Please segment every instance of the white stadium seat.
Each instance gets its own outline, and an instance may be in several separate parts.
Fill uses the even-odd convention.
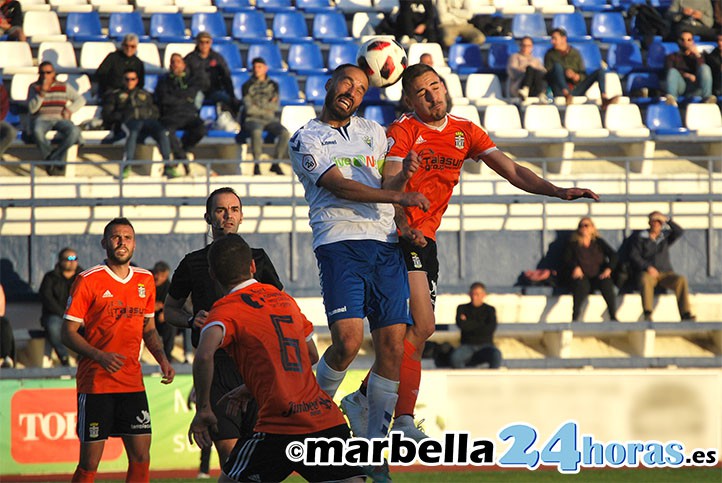
[[[697,136],[702,137],[715,137],[722,140],[722,116],[718,104],[698,103],[692,103],[687,105],[687,109],[685,117],[685,123],[688,129],[695,131]]]
[[[465,96],[472,103],[478,106],[481,105],[502,104],[506,103],[503,98],[502,87],[499,78],[494,74],[485,74],[475,73],[469,75],[466,82]]]
[[[57,70],[70,69],[74,69],[78,67],[74,48],[72,42],[41,42],[41,43],[38,49],[38,62],[49,61],[54,65]]]
[[[453,106],[449,114],[469,120],[481,127],[481,122],[480,118],[479,113],[476,107],[472,105],[460,105],[456,106]]]
[[[33,42],[40,42],[45,40],[52,41],[66,41],[66,36],[62,34],[59,20],[56,11],[29,11],[24,13],[23,24],[23,30],[28,38]]]
[[[443,76],[451,72],[447,64],[440,44],[436,43],[416,43],[410,45],[408,49],[408,64],[413,65],[419,63],[421,55],[427,53],[431,55],[433,63],[433,66],[436,72]]]
[[[14,102],[26,102],[27,100],[29,86],[38,79],[37,73],[17,73],[12,76],[12,79],[10,89],[10,100]]]
[[[8,75],[20,72],[37,72],[37,68],[35,67],[30,44],[26,42],[5,41],[0,43],[0,68],[4,75]]]
[[[570,13],[574,13],[575,9],[573,5],[568,4],[567,0],[530,0],[533,7],[538,11],[544,14]]]
[[[472,12],[473,14],[490,15],[494,14],[496,11],[496,7],[494,7],[491,0],[464,0],[464,9],[468,12]]]
[[[316,113],[313,107],[309,105],[288,105],[283,107],[280,119],[280,123],[288,130],[291,135],[308,122],[316,117]]]
[[[447,90],[449,95],[452,99],[452,105],[466,105],[470,103],[469,99],[464,96],[463,91],[462,85],[458,74],[450,73],[442,76],[446,84]]]
[[[568,105],[565,114],[564,121],[564,125],[574,139],[585,138],[604,138],[609,136],[609,130],[603,127],[601,117],[598,106],[591,104]]]
[[[527,0],[494,0],[493,3],[496,9],[502,12],[501,13],[506,15],[511,14],[530,13],[534,13],[534,7],[530,5]]]
[[[161,65],[160,56],[157,45],[151,42],[142,42],[138,44],[137,57],[143,61],[146,70],[157,71],[161,70]]]
[[[483,125],[487,132],[494,138],[524,138],[528,137],[529,132],[522,128],[519,112],[516,106],[508,104],[506,105],[492,105],[487,107],[485,112]]]
[[[531,105],[526,108],[524,115],[524,127],[529,131],[530,135],[541,138],[545,138],[566,139],[569,134],[568,130],[562,127],[561,120],[557,107],[553,105],[548,105],[540,104],[538,105]]]
[[[108,54],[116,51],[116,45],[112,42],[84,42],[81,48],[80,55],[80,67],[84,69],[89,69],[96,70],[98,67]]]
[[[177,53],[184,57],[195,49],[195,43],[169,43],[166,47],[164,52],[163,61],[163,65],[166,69],[170,69],[170,57],[175,53]]]
[[[647,138],[651,135],[649,129],[643,124],[641,114],[639,108],[636,104],[612,104],[607,107],[605,114],[605,125],[611,134],[615,136],[629,138]]]

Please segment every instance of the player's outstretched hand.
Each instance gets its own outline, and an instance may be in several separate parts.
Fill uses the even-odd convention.
[[[403,192],[399,204],[405,207],[416,207],[420,208],[425,211],[429,210],[430,203],[428,199],[422,194],[417,192]]]
[[[100,356],[97,361],[104,369],[111,373],[117,372],[124,364],[125,356],[121,354],[108,352],[103,352]]]
[[[161,364],[162,375],[161,384],[169,384],[173,382],[175,374],[175,371],[171,364],[165,359]]]
[[[414,150],[411,150],[403,160],[403,172],[406,179],[410,179],[413,175],[418,169],[420,165],[420,161],[417,154]]]
[[[588,198],[599,202],[599,196],[595,193],[589,189],[581,188],[567,188],[559,190],[558,197],[564,200],[574,200],[580,198]]]
[[[188,439],[191,444],[196,443],[201,449],[211,448],[213,443],[210,434],[210,430],[217,432],[217,419],[210,408],[204,410],[198,409],[191,423],[188,433]]]
[[[227,403],[226,410],[226,414],[231,417],[235,417],[239,414],[239,410],[242,413],[246,411],[248,404],[253,397],[250,391],[246,385],[243,384],[228,392],[218,400],[218,404]]]
[[[417,229],[411,228],[407,226],[400,230],[401,236],[408,241],[418,246],[423,248],[427,245],[427,241],[422,231]]]

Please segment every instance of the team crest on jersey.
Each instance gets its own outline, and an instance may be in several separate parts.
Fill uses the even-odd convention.
[[[366,144],[371,148],[373,148],[373,139],[369,136],[364,136],[363,139]]]
[[[413,264],[415,269],[420,269],[422,268],[422,264],[420,258],[416,252],[411,252],[411,256]]]
[[[302,165],[304,169],[308,171],[312,171],[317,167],[317,163],[313,155],[309,154],[305,154],[302,158]]]
[[[458,149],[464,149],[465,141],[465,137],[463,132],[458,130],[455,134],[455,147]]]
[[[138,284],[138,296],[141,298],[145,298],[146,296],[146,289],[144,284]]]
[[[95,422],[91,422],[89,426],[89,437],[92,438],[98,438],[99,434],[99,423]]]

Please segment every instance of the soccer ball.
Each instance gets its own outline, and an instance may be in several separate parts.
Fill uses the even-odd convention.
[[[382,38],[372,38],[361,45],[357,58],[357,64],[368,75],[370,84],[375,87],[382,88],[390,86],[398,81],[408,64],[407,55],[403,47],[399,43],[392,39]]]

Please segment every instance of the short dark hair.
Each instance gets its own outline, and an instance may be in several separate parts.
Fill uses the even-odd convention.
[[[123,217],[116,217],[109,222],[105,227],[103,231],[103,239],[107,238],[108,235],[111,228],[116,225],[121,225],[128,226],[134,231],[133,225],[131,223],[127,218]]]
[[[560,27],[559,28],[555,28],[550,32],[550,36],[554,34],[554,33],[558,33],[561,36],[566,38],[567,37],[567,33],[565,29]]]
[[[428,72],[432,72],[438,76],[438,74],[433,67],[426,64],[418,63],[413,65],[406,68],[402,75],[402,87],[404,94],[408,95],[410,94],[411,84],[413,80]]]
[[[251,63],[254,64],[260,63],[261,64],[267,65],[267,62],[261,57],[256,57],[254,58],[253,58]]]
[[[239,195],[235,191],[232,187],[222,187],[213,191],[208,197],[206,201],[206,214],[211,214],[212,205],[214,197],[220,194],[227,193],[235,195],[238,199],[242,207],[242,202]]]
[[[339,75],[347,69],[350,68],[358,69],[366,75],[366,72],[362,68],[355,64],[349,63],[345,63],[336,67],[333,71],[331,75],[331,81],[335,81]]]
[[[62,248],[58,253],[58,259],[60,260],[62,259],[64,254],[68,252],[75,252],[77,251],[70,247],[65,246],[67,247]]]
[[[42,61],[38,66],[38,70],[40,70],[45,66],[49,66],[53,68],[53,71],[55,71],[55,67],[52,62],[48,61]]]
[[[243,282],[251,277],[250,267],[252,259],[252,253],[250,247],[240,235],[234,234],[229,234],[213,242],[210,247],[208,254],[208,259],[209,267],[214,278],[223,286],[229,286]]]
[[[128,68],[123,71],[123,75],[130,73],[134,73],[135,75],[139,77],[139,73],[138,73],[137,69],[130,67],[132,68]]]
[[[470,292],[477,288],[481,288],[485,293],[486,291],[486,287],[484,283],[478,281],[473,283],[472,284],[470,287]]]
[[[169,264],[163,261],[159,261],[154,264],[154,265],[152,269],[152,273],[160,273],[169,272],[171,268],[170,268]]]

